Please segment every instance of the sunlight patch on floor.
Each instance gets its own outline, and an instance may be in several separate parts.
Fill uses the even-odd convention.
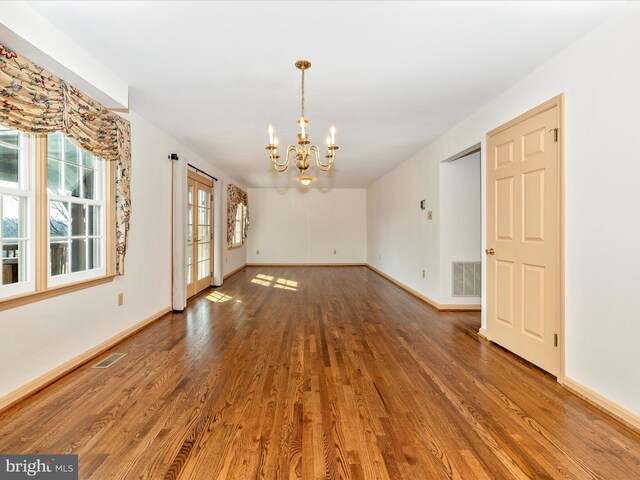
[[[209,300],[214,303],[223,303],[228,301],[232,299],[233,297],[227,295],[221,292],[214,291],[206,297]]]
[[[272,276],[261,274],[259,274],[251,280],[251,283],[264,286],[269,287],[273,286],[273,288],[292,291],[297,291],[298,283],[297,281],[281,278],[276,278]]]

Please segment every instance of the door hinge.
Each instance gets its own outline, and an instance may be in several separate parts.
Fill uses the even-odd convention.
[[[558,142],[559,128],[551,128],[549,131],[551,132],[552,131],[554,135],[554,142]]]
[[[558,334],[554,334],[554,347],[557,347],[558,345]]]

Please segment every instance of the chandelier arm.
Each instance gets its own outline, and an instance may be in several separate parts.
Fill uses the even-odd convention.
[[[328,171],[331,167],[332,166],[334,157],[332,155],[330,158],[328,162],[329,163],[322,163],[319,156],[318,151],[316,146],[316,159],[318,167],[323,171]]]

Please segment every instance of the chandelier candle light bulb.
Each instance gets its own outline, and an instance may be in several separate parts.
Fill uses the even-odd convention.
[[[310,167],[310,157],[314,157],[318,168],[323,171],[328,171],[331,167],[335,158],[335,151],[338,147],[335,143],[335,126],[331,125],[330,136],[327,136],[327,154],[324,158],[329,159],[324,164],[320,159],[320,150],[318,146],[314,145],[308,146],[310,143],[305,125],[308,121],[304,117],[304,106],[305,98],[304,83],[305,71],[311,67],[311,63],[306,60],[299,60],[295,65],[301,72],[301,115],[298,122],[300,126],[300,133],[298,133],[298,146],[292,144],[287,148],[285,160],[282,162],[277,161],[280,157],[277,153],[277,139],[273,135],[273,128],[270,124],[268,128],[269,136],[269,145],[265,148],[270,151],[269,156],[276,171],[283,172],[287,169],[290,159],[293,158],[298,169],[301,175],[298,179],[304,186],[311,184],[313,177],[304,176],[305,171]]]

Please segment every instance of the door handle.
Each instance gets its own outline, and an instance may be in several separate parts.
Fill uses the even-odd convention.
[[[494,255],[495,253],[495,252],[494,248],[488,248],[490,249],[486,249],[485,252],[488,255]]]

